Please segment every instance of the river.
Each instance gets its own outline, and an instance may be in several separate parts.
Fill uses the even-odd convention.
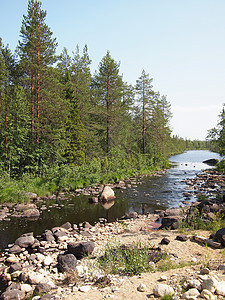
[[[106,218],[110,222],[120,218],[127,213],[135,211],[139,213],[144,213],[152,212],[157,209],[163,209],[180,206],[185,199],[183,195],[186,186],[183,180],[193,177],[202,170],[209,168],[211,167],[201,162],[205,160],[213,158],[220,159],[219,154],[208,151],[196,150],[190,151],[170,157],[170,162],[174,165],[163,174],[158,176],[153,176],[141,177],[136,179],[132,179],[130,183],[130,187],[125,190],[115,190],[116,197],[114,205],[110,208],[106,210],[99,202],[97,205],[89,204],[88,201],[89,196],[79,195],[81,196],[70,196],[63,200],[54,201],[49,199],[46,203],[47,209],[42,212],[40,218],[35,221],[30,221],[23,219],[11,218],[11,221],[0,221],[0,249],[5,248],[8,244],[13,242],[17,237],[24,233],[32,232],[36,235],[40,234],[46,229],[50,229],[56,226],[59,226],[68,221],[74,224],[78,224],[82,222],[87,221],[93,224],[100,218]]]

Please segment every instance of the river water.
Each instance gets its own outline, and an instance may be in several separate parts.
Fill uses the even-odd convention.
[[[125,190],[115,190],[116,198],[114,204],[111,208],[105,209],[99,202],[97,205],[89,204],[88,201],[89,196],[82,195],[78,196],[68,197],[64,200],[48,200],[46,203],[47,209],[42,212],[40,218],[35,221],[31,221],[13,218],[9,221],[0,221],[0,249],[6,248],[8,244],[14,242],[15,239],[23,233],[32,232],[36,235],[40,234],[46,229],[50,229],[56,226],[59,226],[68,221],[74,224],[78,224],[82,222],[87,221],[93,224],[100,218],[105,218],[110,222],[120,218],[127,213],[135,211],[139,213],[145,213],[152,212],[157,209],[164,209],[174,207],[179,207],[185,199],[183,195],[186,186],[183,180],[194,177],[200,171],[211,167],[201,162],[212,158],[220,159],[219,154],[212,152],[199,150],[197,151],[188,151],[182,154],[173,156],[169,159],[173,166],[164,174],[157,176],[151,176],[134,179],[129,183],[130,187]]]

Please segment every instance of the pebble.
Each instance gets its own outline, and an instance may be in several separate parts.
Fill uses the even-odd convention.
[[[145,292],[146,290],[146,285],[142,283],[137,287],[137,290],[140,292]]]
[[[88,285],[84,286],[80,286],[78,289],[79,291],[85,293],[90,292],[88,291],[92,288]]]

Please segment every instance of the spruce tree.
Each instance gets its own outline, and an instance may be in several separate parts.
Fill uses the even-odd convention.
[[[116,138],[120,127],[120,122],[122,118],[122,111],[121,109],[122,105],[123,83],[122,78],[119,74],[119,68],[120,64],[115,61],[110,54],[108,50],[107,53],[100,62],[99,67],[98,73],[95,74],[93,83],[95,90],[95,96],[97,97],[99,106],[98,107],[100,115],[102,128],[104,132],[104,136],[102,136],[102,146],[105,152],[109,154],[110,149],[117,146]]]

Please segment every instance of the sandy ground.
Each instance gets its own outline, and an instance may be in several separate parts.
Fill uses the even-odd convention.
[[[168,279],[162,283],[173,285],[180,282],[184,278],[189,277],[199,271],[200,269],[208,264],[212,270],[216,268],[225,261],[225,250],[211,248],[191,240],[191,237],[196,234],[209,238],[210,233],[206,231],[197,231],[193,232],[187,231],[181,233],[187,235],[189,239],[185,242],[178,241],[176,238],[181,232],[177,230],[172,231],[162,230],[152,230],[154,216],[137,219],[133,221],[128,221],[126,231],[112,235],[109,241],[117,241],[123,244],[141,241],[150,245],[157,247],[164,237],[168,238],[170,241],[169,245],[162,245],[161,248],[173,255],[176,262],[181,262],[185,261],[189,262],[193,260],[197,261],[197,265],[188,266],[178,269],[174,269],[163,272],[158,272],[144,273],[139,276],[136,276],[121,278],[121,282],[117,286],[116,291],[111,285],[104,288],[98,288],[92,287],[91,290],[86,293],[75,291],[68,295],[61,294],[61,299],[69,300],[76,299],[82,299],[86,300],[111,298],[114,299],[160,299],[154,297],[152,293],[155,285],[160,282],[160,277],[165,274]],[[146,285],[146,289],[145,292],[140,292],[136,289],[141,283]],[[225,280],[225,275],[220,271],[211,271],[215,272],[220,280]],[[98,251],[103,248],[104,243],[98,242],[95,251]]]

